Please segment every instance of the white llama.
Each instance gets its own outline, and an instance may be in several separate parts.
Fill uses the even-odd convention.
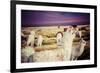
[[[63,38],[63,48],[65,51],[64,55],[65,53],[64,58],[65,62],[66,60],[70,60],[71,56],[72,50],[73,39],[75,38],[75,32],[74,34],[72,29],[69,30],[69,28],[66,30],[65,30]]]
[[[29,46],[25,46],[25,47],[21,49],[21,55],[22,59],[21,57],[22,62],[33,62],[33,56],[35,52],[36,51],[32,48],[34,47]]]
[[[63,36],[61,32],[58,32],[56,37],[57,45],[57,46],[61,46],[62,44],[62,38]]]
[[[35,32],[34,31],[31,31],[27,41],[27,45],[28,47],[30,43],[32,47],[33,46],[34,46]]]
[[[37,46],[42,46],[43,39],[42,35],[38,35]]]

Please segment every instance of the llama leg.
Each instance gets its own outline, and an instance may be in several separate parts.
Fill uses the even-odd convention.
[[[34,41],[31,41],[31,46],[34,47]]]
[[[41,43],[39,39],[38,45],[40,46],[40,42]]]
[[[40,41],[40,47],[42,45],[42,41]]]
[[[68,53],[68,60],[72,59],[71,58],[71,50],[69,50]]]
[[[71,60],[74,60],[76,58],[73,56],[72,55]]]
[[[39,39],[37,42],[37,46],[39,46]]]
[[[28,47],[31,42],[30,38],[29,40],[28,38],[27,45]]]
[[[74,60],[77,60],[77,58],[76,56]]]

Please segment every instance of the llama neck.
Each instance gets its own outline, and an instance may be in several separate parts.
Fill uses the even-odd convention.
[[[85,45],[80,44],[80,50],[79,55],[81,55],[83,53]]]
[[[64,45],[63,45],[65,52],[65,58],[64,56],[65,60],[70,60],[71,56],[72,49],[73,37],[71,36],[73,36],[71,32],[65,32],[64,39]]]

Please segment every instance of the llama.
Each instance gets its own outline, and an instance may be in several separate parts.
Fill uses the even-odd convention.
[[[62,44],[62,39],[63,35],[62,32],[58,32],[56,36],[57,46],[61,46]]]
[[[65,51],[64,55],[65,53],[64,58],[65,62],[66,60],[70,60],[71,56],[72,48],[73,40],[75,37],[75,33],[72,32],[74,31],[70,28],[71,29],[67,28],[69,29],[65,29],[63,40],[63,48]]]
[[[33,56],[35,52],[36,51],[32,48],[34,47],[28,46],[26,46],[22,48],[21,51],[21,61],[24,62],[33,62]]]
[[[78,57],[81,56],[84,51],[84,48],[86,44],[86,41],[82,39],[81,39],[78,45],[77,44],[77,48],[74,48],[72,52],[71,59],[72,60],[77,60]]]
[[[27,45],[28,47],[31,43],[31,46],[35,46],[34,45],[35,33],[34,31],[31,31],[27,41]]]
[[[37,42],[37,46],[42,46],[43,39],[42,35],[39,35],[38,38]]]

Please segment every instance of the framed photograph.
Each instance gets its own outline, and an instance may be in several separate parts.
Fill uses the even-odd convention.
[[[83,5],[71,4],[51,3],[41,2],[21,1],[11,1],[11,72],[18,72],[37,71],[49,70],[68,69],[85,68],[96,67],[97,65],[97,7],[92,5]]]

